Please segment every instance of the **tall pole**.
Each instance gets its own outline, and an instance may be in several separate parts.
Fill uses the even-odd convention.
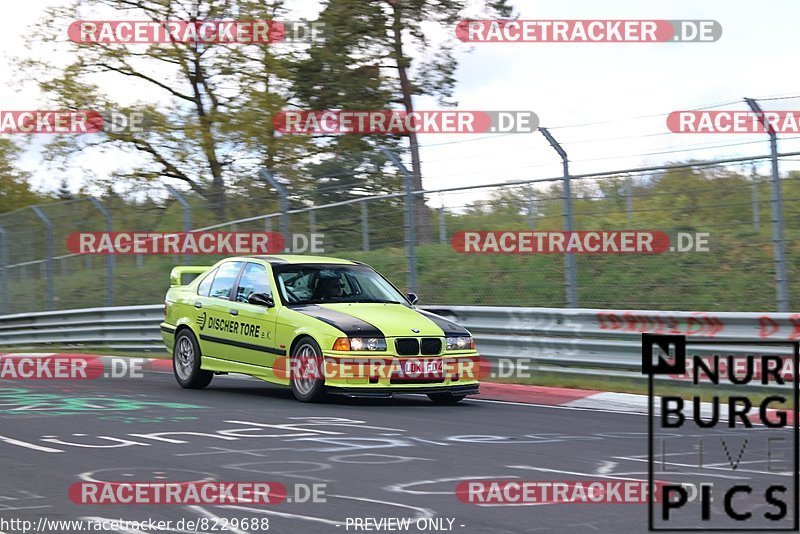
[[[546,128],[539,127],[539,130],[562,159],[563,177],[564,205],[564,224],[566,232],[573,232],[573,220],[571,190],[570,178],[568,160],[567,154]],[[576,272],[575,259],[573,253],[565,253],[565,260],[566,298],[568,307],[575,308],[578,306]]]
[[[31,208],[39,219],[44,223],[46,231],[45,236],[45,270],[44,275],[46,279],[46,293],[47,309],[51,311],[54,307],[55,296],[54,285],[54,251],[53,224],[43,211],[37,206],[31,206]]]
[[[400,160],[394,152],[382,146],[381,150],[394,165],[400,170],[404,177],[405,181],[405,202],[404,219],[407,265],[407,284],[409,292],[416,292],[416,276],[415,228],[414,228],[412,184],[412,175]]]
[[[361,202],[361,211],[362,233],[362,251],[370,251],[369,228],[369,217],[368,204],[366,199]]]
[[[0,227],[0,267],[2,267],[2,271],[0,274],[0,313],[9,313],[8,277],[8,246],[7,231],[3,228]]]
[[[759,193],[760,182],[756,170],[755,161],[751,165],[752,193],[752,215],[754,231],[758,232],[761,230],[760,209],[760,191]]]
[[[114,276],[115,258],[113,254],[107,254],[105,259],[106,281],[106,306],[113,306],[114,300]],[[104,219],[106,232],[113,232],[113,223],[111,214],[108,209],[103,206],[97,198],[93,197],[89,197],[90,201],[96,209],[100,212]]]
[[[788,279],[784,238],[782,198],[778,164],[777,135],[775,130],[767,120],[756,100],[749,98],[744,99],[753,112],[762,117],[764,127],[769,136],[771,160],[771,181],[772,197],[771,201],[772,227],[772,235],[774,248],[777,312],[789,312]]]
[[[280,221],[279,220],[280,232],[284,238],[286,248],[290,243],[291,237],[289,234],[288,205],[288,191],[282,182],[276,179],[272,170],[268,169],[262,169],[259,174],[262,179],[275,189],[279,197]]]
[[[191,207],[190,205],[183,195],[170,185],[165,184],[165,187],[176,199],[181,205],[183,209],[183,221],[184,231],[187,232],[191,231],[192,227],[192,220]],[[185,255],[183,261],[189,262],[190,258],[190,255]]]
[[[633,193],[632,189],[633,185],[632,177],[628,174],[625,181],[626,195],[626,216],[628,223],[632,223],[633,201]]]

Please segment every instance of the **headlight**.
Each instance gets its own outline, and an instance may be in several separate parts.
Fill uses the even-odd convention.
[[[458,337],[446,337],[446,350],[450,351],[453,350],[463,350],[474,349],[474,344],[473,340],[471,336],[462,336]]]
[[[387,351],[387,346],[385,338],[338,338],[334,344],[333,350],[352,351]]]

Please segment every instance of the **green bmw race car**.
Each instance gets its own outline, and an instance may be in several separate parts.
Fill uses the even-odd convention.
[[[328,393],[357,397],[389,397],[397,393],[425,393],[436,403],[453,403],[479,391],[477,377],[480,362],[470,332],[446,319],[415,307],[417,297],[413,293],[405,297],[392,283],[364,263],[334,258],[290,255],[230,257],[210,267],[175,266],[165,301],[165,319],[161,326],[163,341],[173,356],[173,368],[177,382],[184,388],[205,388],[216,374],[242,373],[273,383],[290,386],[298,401],[319,401]],[[190,284],[181,284],[185,274],[199,274]]]

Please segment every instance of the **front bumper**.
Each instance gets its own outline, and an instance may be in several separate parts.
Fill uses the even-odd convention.
[[[466,395],[473,395],[479,393],[479,383],[454,386],[419,386],[411,387],[407,386],[400,389],[396,388],[359,388],[337,387],[326,386],[326,391],[331,394],[347,396],[353,398],[389,398],[397,394],[409,394],[448,393],[455,396]]]

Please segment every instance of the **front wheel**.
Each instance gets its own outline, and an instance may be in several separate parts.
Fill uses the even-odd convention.
[[[459,402],[464,399],[467,395],[455,395],[445,392],[440,393],[431,393],[427,394],[430,400],[436,404],[455,404]]]
[[[291,383],[292,391],[296,399],[302,402],[317,402],[323,399],[325,395],[322,352],[318,344],[311,337],[303,337],[296,344],[290,357]]]
[[[193,334],[188,330],[184,329],[179,332],[176,337],[173,352],[173,369],[176,380],[181,387],[189,389],[202,389],[209,385],[213,377],[213,372],[200,369],[201,357],[199,346]]]

